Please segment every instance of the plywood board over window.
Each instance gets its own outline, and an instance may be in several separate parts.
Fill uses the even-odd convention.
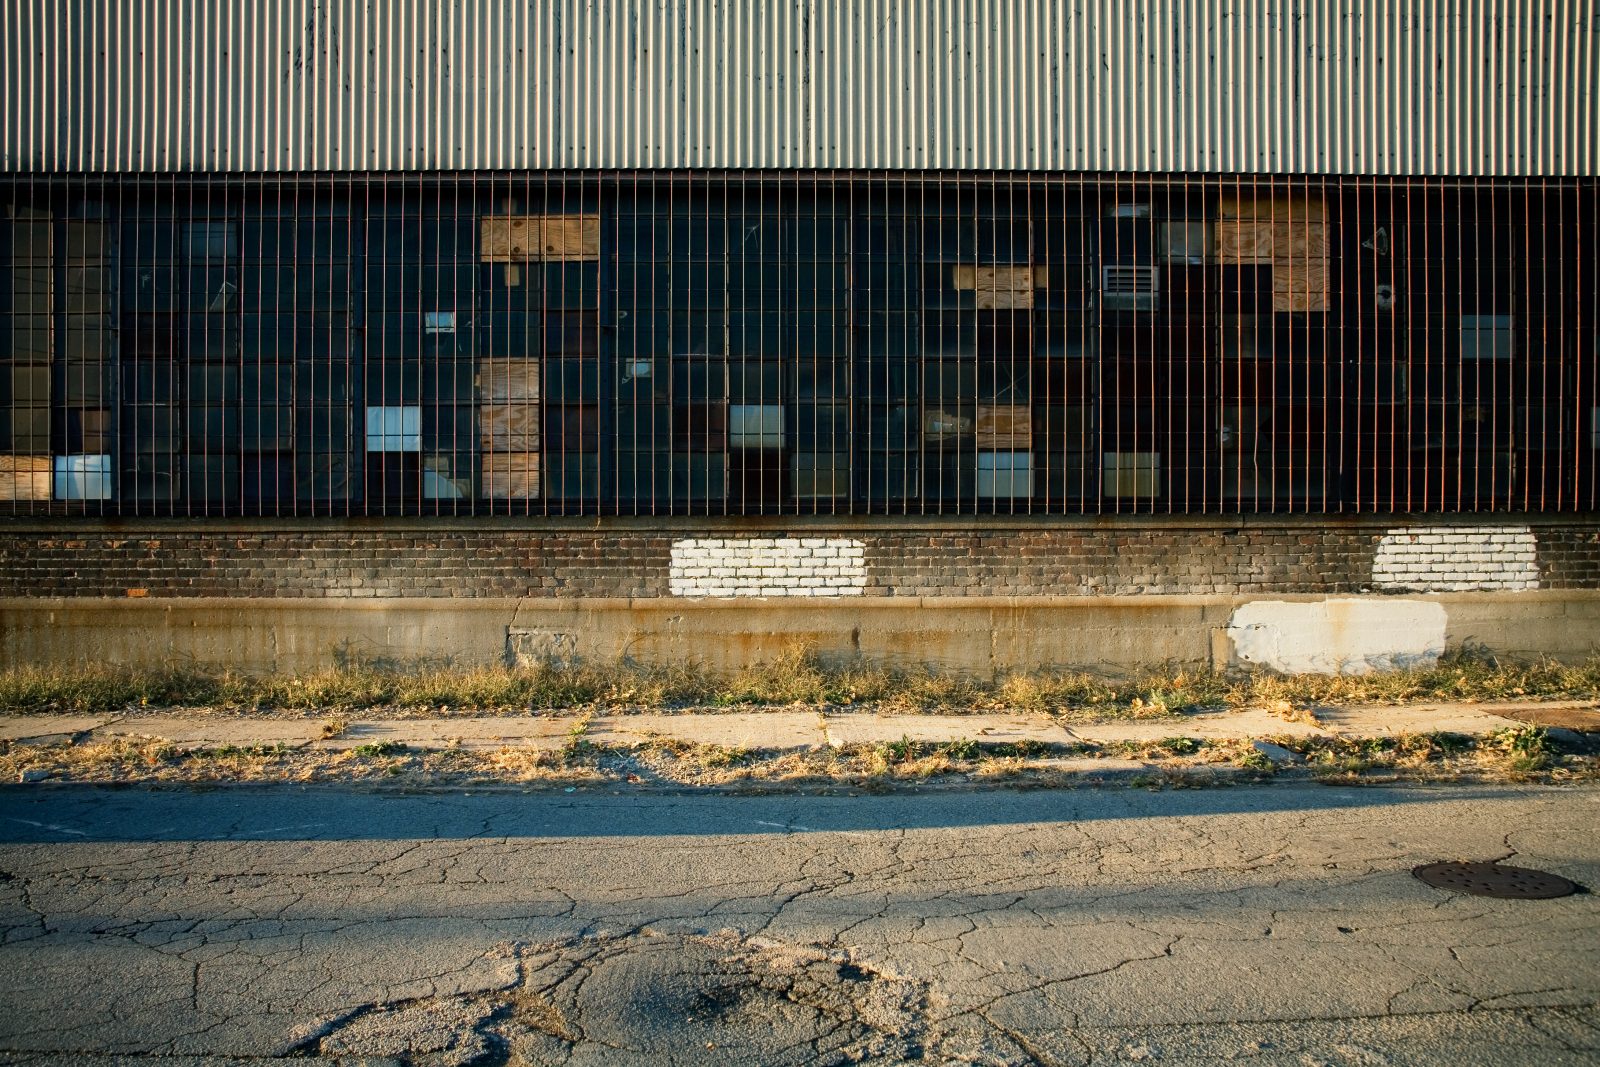
[[[1319,198],[1272,198],[1224,197],[1219,203],[1217,229],[1218,260],[1225,264],[1270,264],[1273,274],[1273,310],[1285,312],[1326,312],[1328,305],[1328,227],[1325,203]]]
[[[1048,271],[1047,267],[1011,266],[956,265],[952,272],[952,286],[956,291],[974,290],[977,310],[1028,309],[1034,307],[1034,290],[1048,286]]]
[[[485,454],[480,457],[482,496],[487,499],[498,500],[537,499],[540,495],[540,454],[531,452]]]
[[[53,462],[50,456],[22,456],[0,455],[0,501],[49,501],[52,496],[52,482]]]
[[[536,403],[511,403],[483,404],[478,411],[480,446],[485,452],[536,452],[540,446],[540,430],[539,407]]]
[[[1024,452],[1032,449],[1032,425],[1030,408],[1022,405],[978,405],[976,409],[975,432],[977,449],[990,450]]]
[[[598,260],[600,255],[600,222],[598,214],[580,215],[484,215],[480,221],[480,261],[488,263],[524,263],[546,261],[575,261]]]
[[[540,367],[537,362],[525,359],[500,359],[493,358],[480,361],[477,385],[480,397],[488,401],[538,401],[540,397]]]

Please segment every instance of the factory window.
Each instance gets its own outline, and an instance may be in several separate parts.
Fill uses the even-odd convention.
[[[16,181],[5,189],[0,394],[0,503],[18,513],[135,515],[1012,514],[1571,510],[1596,506],[1596,275],[1579,264],[1596,235],[1594,183],[1450,183],[1030,175],[538,174],[278,180],[192,176]]]

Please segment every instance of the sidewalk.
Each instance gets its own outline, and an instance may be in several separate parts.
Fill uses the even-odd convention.
[[[578,738],[594,744],[629,746],[664,740],[766,753],[911,741],[929,745],[965,741],[997,746],[1027,743],[1049,749],[1151,742],[1175,737],[1245,742],[1275,738],[1337,738],[1349,740],[1432,733],[1481,736],[1529,724],[1576,732],[1600,732],[1600,706],[1591,701],[1481,704],[1435,704],[1318,708],[1309,716],[1286,718],[1264,708],[1066,725],[1043,715],[1013,714],[903,715],[853,711],[755,711],[584,715],[568,713],[492,716],[350,719],[330,738],[321,720],[209,715],[142,714],[83,716],[14,716],[0,719],[0,740],[25,745],[160,739],[180,746],[213,748],[271,745],[336,751],[386,743],[419,750],[520,748],[555,752]]]

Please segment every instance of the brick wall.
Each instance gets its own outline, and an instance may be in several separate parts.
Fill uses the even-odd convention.
[[[1380,530],[1318,530],[1302,526],[1249,528],[1242,530],[1193,527],[1142,528],[1137,526],[1047,531],[1011,530],[957,535],[934,534],[868,539],[868,592],[883,595],[1026,595],[1223,594],[1265,592],[1350,592],[1369,584],[1374,549]]]
[[[1586,588],[1600,588],[1600,526],[1559,526],[1545,529],[1536,528],[1541,587],[1553,589]]]
[[[1538,587],[1537,538],[1527,525],[1474,527],[1419,526],[1397,529],[1385,534],[1378,544],[1373,564],[1373,582],[1379,588],[1400,591],[1516,591]]]
[[[1600,588],[1600,524],[1456,524],[1422,535],[1442,541],[1407,541],[1419,528],[1380,523],[1256,522],[1241,527],[1120,521],[1050,529],[1021,524],[955,531],[853,522],[847,531],[801,527],[750,534],[668,525],[651,529],[626,525],[538,530],[461,526],[439,531],[416,525],[392,528],[208,530],[201,525],[109,531],[0,528],[0,596],[297,597],[616,597],[827,595],[909,596],[1344,593],[1420,589]]]
[[[730,537],[726,538],[688,538],[673,542],[669,589],[673,596],[708,597],[757,596],[800,596],[825,597],[862,594],[866,583],[863,541],[851,538],[797,537],[786,538]]]
[[[0,535],[0,596],[392,597],[664,596],[672,537],[660,535],[541,535],[524,532],[381,533],[367,532],[328,534],[300,532],[229,534],[163,532],[137,537]]]

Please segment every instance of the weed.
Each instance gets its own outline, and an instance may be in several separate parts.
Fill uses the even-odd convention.
[[[944,743],[941,750],[944,755],[953,760],[968,761],[977,759],[981,750],[977,742],[972,740],[963,738]]]
[[[400,755],[408,752],[408,746],[400,742],[389,740],[362,744],[354,747],[351,752],[354,756],[364,758],[384,757]]]
[[[288,745],[277,743],[236,746],[231,744],[208,750],[192,750],[189,755],[197,757],[213,756],[219,758],[232,759],[252,757],[275,757],[287,754],[289,750]]]
[[[1543,727],[1526,725],[1514,727],[1509,727],[1485,736],[1479,743],[1480,748],[1500,755],[1507,770],[1519,773],[1530,773],[1546,769],[1552,764],[1552,754],[1547,731]]]
[[[1200,739],[1183,736],[1175,736],[1162,739],[1156,743],[1156,747],[1170,754],[1180,756],[1191,755],[1199,751],[1204,743]]]
[[[1265,754],[1252,748],[1244,751],[1233,760],[1234,764],[1239,767],[1270,775],[1276,772],[1277,768],[1273,761]]]
[[[560,753],[561,763],[568,765],[592,763],[598,750],[596,745],[587,738],[587,733],[593,719],[592,713],[579,717],[569,729]]]
[[[1529,698],[1594,698],[1600,695],[1600,657],[1575,666],[1544,660],[1521,665],[1471,653],[1453,654],[1433,666],[1360,676],[1284,676],[1263,672],[1231,674],[1158,667],[1121,678],[1051,670],[1015,672],[991,682],[957,671],[894,668],[856,660],[833,664],[808,645],[795,643],[766,663],[719,675],[692,661],[656,667],[628,661],[502,667],[384,666],[350,660],[340,668],[293,675],[256,677],[176,666],[141,669],[110,666],[18,667],[0,673],[0,711],[25,712],[56,710],[85,713],[172,706],[239,707],[328,712],[380,707],[519,710],[576,707],[665,707],[793,704],[872,706],[889,711],[966,711],[989,708],[1013,708],[1067,718],[1165,718],[1202,707],[1267,707],[1288,718],[1304,717],[1294,709],[1318,704],[1395,703],[1430,700],[1472,701]]]
[[[889,765],[903,764],[916,758],[920,748],[919,743],[906,735],[902,735],[902,739],[883,743],[878,746],[878,751],[883,761]]]
[[[729,747],[713,745],[704,745],[697,748],[695,753],[704,767],[718,769],[744,765],[750,761],[751,753],[745,747]]]
[[[1452,732],[1440,731],[1424,735],[1430,743],[1441,753],[1445,755],[1456,755],[1470,750],[1474,744],[1473,738],[1467,735]]]

